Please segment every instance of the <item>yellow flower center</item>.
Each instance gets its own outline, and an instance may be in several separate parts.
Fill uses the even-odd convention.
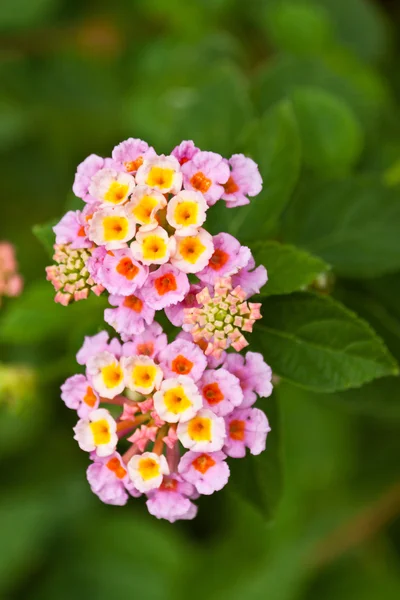
[[[143,258],[146,260],[153,260],[165,257],[167,250],[167,245],[165,241],[162,237],[155,235],[148,235],[143,241],[142,246]]]
[[[103,226],[104,240],[107,242],[123,240],[126,236],[128,232],[128,220],[126,217],[116,216],[108,216],[103,219]]]
[[[192,225],[196,225],[198,218],[198,210],[199,208],[197,203],[189,201],[183,201],[177,205],[174,212],[174,216],[175,222],[179,225],[188,226]]]
[[[113,181],[104,196],[104,200],[113,204],[119,204],[127,195],[129,188],[128,184],[122,184],[116,181]]]
[[[203,253],[207,249],[201,242],[198,237],[190,236],[186,237],[180,242],[179,247],[180,254],[182,255],[183,259],[192,264],[195,264],[199,258]]]
[[[182,386],[177,386],[166,391],[164,395],[164,402],[169,412],[171,412],[174,414],[179,414],[185,411],[193,405],[186,395]]]
[[[146,184],[154,188],[160,189],[160,190],[171,187],[173,182],[174,170],[172,169],[155,166],[150,169],[147,177]]]
[[[195,417],[189,422],[188,427],[188,433],[191,438],[195,441],[205,441],[209,442],[212,438],[211,433],[211,419],[202,417]]]
[[[143,196],[137,205],[133,208],[132,213],[138,222],[143,224],[147,224],[151,223],[152,219],[152,213],[158,203],[157,199],[151,196]]]
[[[145,388],[149,388],[153,387],[155,378],[157,373],[157,368],[153,365],[139,365],[134,365],[132,376],[132,380],[134,385],[138,387]]]
[[[146,457],[139,461],[138,468],[140,474],[143,480],[147,481],[147,480],[155,478],[160,475],[160,467],[158,463],[154,458]]]
[[[123,378],[123,373],[121,368],[119,364],[115,363],[106,366],[101,369],[102,378],[104,383],[107,388],[111,389],[119,385]]]
[[[101,420],[90,423],[90,428],[94,439],[94,443],[96,446],[106,444],[110,442],[111,436],[109,425],[108,421],[105,419],[101,419]]]

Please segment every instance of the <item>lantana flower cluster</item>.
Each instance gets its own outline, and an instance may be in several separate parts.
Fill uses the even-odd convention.
[[[260,304],[248,301],[268,281],[265,267],[256,265],[250,249],[226,232],[212,236],[207,230],[207,212],[219,200],[231,208],[247,204],[261,190],[262,182],[256,163],[240,153],[228,158],[197,148],[192,141],[184,141],[168,155],[159,155],[144,141],[131,138],[115,147],[109,159],[91,155],[78,166],[73,191],[83,202],[82,210],[69,211],[55,227],[55,264],[47,268],[47,276],[57,290],[55,301],[65,305],[88,297],[91,291],[97,295],[107,294],[110,307],[105,309],[104,319],[122,338],[110,340],[106,331],[86,340],[76,359],[85,367],[85,374],[74,375],[62,386],[62,398],[69,407],[76,410],[80,419],[75,428],[75,438],[92,459],[87,476],[93,491],[107,504],[125,504],[129,495],[145,494],[150,513],[170,521],[193,518],[197,510],[192,501],[200,494],[209,494],[222,488],[230,477],[226,457],[243,458],[247,447],[253,455],[263,451],[269,427],[265,414],[252,406],[258,396],[266,397],[272,392],[271,371],[258,353],[236,354],[248,344],[245,336],[261,317]],[[180,332],[171,344],[155,319],[161,309]]]
[[[92,461],[86,473],[92,490],[105,504],[124,505],[130,496],[146,495],[149,513],[172,522],[178,519],[192,519],[198,510],[193,502],[200,494],[208,495],[223,488],[228,481],[230,473],[226,458],[244,458],[247,449],[256,456],[265,449],[267,435],[270,429],[267,418],[261,410],[253,407],[258,396],[267,397],[272,393],[271,370],[259,353],[248,352],[243,356],[236,353],[225,353],[217,360],[208,356],[182,331],[171,344],[158,323],[154,322],[145,332],[122,344],[115,338],[110,340],[107,331],[87,338],[77,355],[78,363],[85,366],[85,374],[72,375],[62,386],[62,398],[68,407],[77,411],[79,419],[74,429],[76,439],[81,449],[89,453]]]
[[[4,242],[0,242],[0,304],[3,296],[12,297],[17,296],[21,293],[23,286],[23,281],[21,276],[18,272],[18,268],[13,245],[8,242],[2,241]]]

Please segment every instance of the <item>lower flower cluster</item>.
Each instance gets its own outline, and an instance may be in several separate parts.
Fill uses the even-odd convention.
[[[62,398],[68,407],[77,411],[79,419],[74,429],[76,439],[81,449],[90,454],[91,463],[86,473],[92,491],[105,503],[124,506],[130,496],[136,497],[145,494],[148,511],[153,515],[173,522],[179,519],[193,519],[198,510],[193,501],[202,494],[208,495],[223,488],[228,481],[230,473],[227,458],[243,458],[247,448],[254,456],[265,449],[267,435],[270,429],[266,414],[254,406],[258,396],[267,397],[272,393],[271,370],[260,354],[252,352],[245,354],[227,353],[223,347],[207,354],[200,345],[193,342],[192,333],[182,331],[171,344],[158,322],[153,322],[143,333],[126,337],[123,343],[115,338],[110,340],[107,331],[86,338],[77,355],[78,364],[85,366],[85,374],[72,375],[62,386]]]

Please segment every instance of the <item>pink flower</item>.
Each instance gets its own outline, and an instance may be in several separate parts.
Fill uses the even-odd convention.
[[[212,355],[208,355],[206,356],[208,368],[212,369],[216,369],[222,365],[224,361],[226,356],[226,352],[222,351],[217,358]],[[189,341],[193,343],[193,337],[189,332],[180,330],[177,335],[176,339]],[[195,345],[198,346],[203,353],[207,347],[208,343],[205,339],[203,339],[196,342]]]
[[[154,405],[153,398],[149,397],[147,399],[137,403],[137,405],[142,414],[153,411],[154,409]]]
[[[234,408],[240,406],[243,400],[243,393],[241,389],[239,379],[227,370],[222,368],[217,370],[209,370],[205,371],[201,380],[198,384],[198,386],[202,394],[205,407],[210,409],[219,416],[225,416],[234,410]]]
[[[93,244],[89,240],[86,234],[85,227],[86,223],[81,211],[77,210],[78,211],[68,211],[63,217],[57,225],[53,227],[53,230],[56,235],[56,244],[71,244],[71,248],[75,249],[80,248],[91,248]]]
[[[184,480],[194,485],[196,489],[200,494],[209,495],[216,491],[220,490],[227,484],[230,473],[229,467],[225,461],[226,455],[221,451],[209,453],[199,453],[188,451],[181,458],[178,468],[180,474]]]
[[[136,414],[139,410],[138,406],[136,405],[128,404],[124,403],[123,406],[123,411],[119,418],[121,420],[119,421],[129,420],[129,421],[134,419]]]
[[[130,495],[137,497],[141,495],[135,488],[129,477],[119,454],[116,452],[110,456],[104,457],[92,456],[94,462],[87,468],[87,478],[90,486],[93,493],[97,495],[101,501],[107,504],[122,506],[126,504]]]
[[[122,352],[123,356],[143,355],[153,358],[157,358],[159,353],[166,347],[168,342],[166,334],[163,331],[161,325],[156,322],[151,323],[143,333],[134,336],[122,346]]]
[[[230,173],[229,166],[220,155],[213,152],[209,152],[199,151],[193,155],[191,159],[182,165],[182,170],[184,177],[184,185],[185,189],[198,191],[203,194],[209,206],[213,205],[221,198],[225,191],[223,185],[228,181]]]
[[[261,397],[267,397],[271,395],[273,387],[271,381],[272,373],[271,369],[265,362],[260,353],[249,352],[244,356],[237,354],[227,354],[223,366],[231,373],[239,379],[241,388],[243,392],[243,401],[240,406],[242,408],[247,408],[253,405],[257,398],[257,394]]]
[[[140,166],[143,164],[144,159],[151,158],[156,156],[154,149],[148,145],[145,141],[133,138],[129,138],[116,146],[115,146],[112,152],[112,158],[118,165],[128,173],[135,174]]]
[[[17,296],[21,293],[23,286],[23,281],[21,276],[17,272],[17,264],[13,246],[7,242],[0,242],[0,303],[2,295],[12,297]]]
[[[226,417],[226,438],[223,450],[228,456],[235,458],[243,458],[246,453],[246,446],[250,449],[251,454],[257,455],[265,450],[267,435],[270,429],[267,417],[260,409],[254,408],[246,408],[244,409],[237,409]]]
[[[143,299],[142,295],[138,293],[137,295],[131,295],[126,297],[118,295],[110,295],[109,300],[111,305],[117,307],[113,309],[105,309],[104,316],[105,321],[115,329],[119,333],[124,341],[131,336],[141,334],[145,329],[146,324],[150,325],[154,319],[155,310],[147,305]]]
[[[178,439],[175,427],[170,427],[168,431],[168,434],[162,438],[164,442],[168,448],[173,449],[175,446]]]
[[[209,261],[208,265],[201,271],[195,274],[202,281],[213,285],[217,278],[232,275],[236,273],[248,264],[251,257],[251,253],[248,247],[242,246],[236,238],[227,233],[221,233],[213,237],[214,252]]]
[[[159,489],[148,492],[148,499],[146,503],[149,513],[159,519],[165,519],[172,523],[178,520],[189,520],[194,518],[197,513],[197,508],[187,497],[192,495],[194,491],[193,485],[183,481],[179,476],[165,477]]]
[[[207,365],[207,360],[201,349],[191,341],[187,341],[182,339],[176,339],[161,352],[158,359],[163,370],[165,377],[176,377],[179,375],[187,375],[196,381],[201,377]]]
[[[93,336],[85,336],[83,345],[77,353],[76,358],[79,365],[86,365],[90,358],[102,352],[107,351],[113,354],[118,358],[121,356],[121,346],[118,340],[114,337],[109,343],[109,335],[105,330]]]
[[[111,158],[103,158],[94,154],[91,154],[81,163],[78,166],[72,190],[76,196],[88,203],[92,203],[97,200],[91,196],[89,192],[89,188],[93,176],[100,170],[104,168],[118,168],[118,167]]]
[[[264,286],[268,279],[267,272],[264,266],[261,265],[256,268],[254,258],[251,256],[248,264],[244,267],[236,274],[232,276],[232,284],[234,287],[239,286],[245,291],[247,298],[259,293],[262,287]]]
[[[128,438],[127,438],[131,443],[135,443],[138,448],[140,452],[144,452],[145,448],[149,441],[155,441],[158,430],[158,427],[153,427],[155,426],[150,427],[145,425],[141,425],[141,427],[136,429],[134,433]]]
[[[11,273],[17,270],[17,263],[15,257],[14,247],[8,242],[0,242],[0,268],[1,272],[6,273],[4,272]]]
[[[180,145],[176,146],[171,153],[179,162],[181,166],[191,160],[195,154],[197,154],[200,150],[195,146],[193,141],[182,141]]]
[[[235,154],[227,161],[231,170],[229,178],[224,185],[224,193],[222,197],[226,202],[227,207],[231,208],[248,204],[250,201],[248,196],[256,196],[261,192],[262,186],[262,179],[256,163],[251,159],[241,154]]]
[[[146,280],[148,275],[148,267],[144,266],[133,258],[132,252],[129,248],[125,248],[108,252],[102,247],[98,247],[93,252],[91,257],[88,262],[87,267],[94,280],[104,286],[108,293],[126,296],[133,294],[137,289],[142,287]]]
[[[168,307],[165,307],[165,313],[167,317],[172,324],[177,327],[181,327],[183,323],[184,315],[184,308],[190,308],[199,307],[200,305],[197,301],[196,297],[197,293],[203,289],[203,285],[199,284],[190,284],[189,290],[187,294],[182,301]]]
[[[69,377],[61,387],[61,398],[65,403],[68,408],[76,410],[78,415],[82,419],[86,419],[91,411],[98,408],[100,400],[98,393],[94,390],[89,381],[84,375],[79,374]]]
[[[164,264],[155,271],[150,273],[142,290],[143,297],[146,297],[146,303],[152,308],[156,310],[160,310],[168,306],[174,305],[183,300],[186,295],[189,291],[189,281],[187,275],[175,267],[169,264]]]

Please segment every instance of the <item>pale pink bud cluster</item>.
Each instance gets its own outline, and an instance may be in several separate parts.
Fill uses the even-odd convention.
[[[18,268],[13,247],[9,242],[0,242],[0,303],[2,296],[12,297],[17,296],[21,293],[23,285],[22,277],[17,272]]]
[[[90,275],[86,266],[88,260],[91,255],[91,249],[72,249],[70,244],[60,244],[55,246],[55,253],[53,257],[56,264],[46,267],[47,278],[53,285],[56,291],[55,301],[65,306],[71,302],[86,299],[91,291],[99,296],[104,290],[103,286],[96,284]]]
[[[205,354],[219,358],[224,350],[231,346],[238,352],[249,345],[242,332],[251,332],[255,321],[261,318],[260,308],[262,304],[246,302],[246,293],[239,285],[233,288],[231,277],[217,279],[212,296],[207,286],[195,296],[200,307],[184,308],[184,329],[191,332],[194,342],[198,343],[205,340]]]

